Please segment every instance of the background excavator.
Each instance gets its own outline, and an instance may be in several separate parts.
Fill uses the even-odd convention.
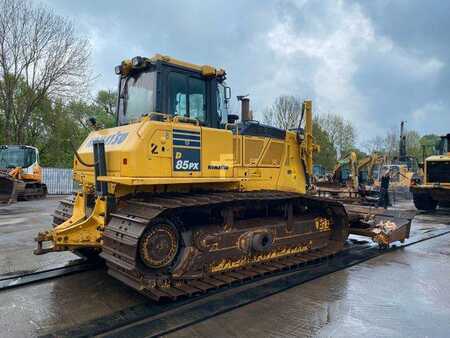
[[[316,184],[316,188],[314,191],[320,196],[337,199],[346,203],[353,203],[360,202],[358,174],[358,162],[356,153],[352,151],[338,161],[331,176],[329,176],[327,180],[318,181]]]
[[[321,196],[331,197],[339,200],[344,203],[354,203],[364,205],[376,205],[379,197],[379,193],[377,189],[374,185],[376,179],[381,168],[386,161],[385,156],[375,153],[362,159],[358,160],[356,154],[353,150],[337,162],[331,177],[327,180],[318,181],[316,184],[317,188],[317,193]]]
[[[378,179],[380,171],[382,167],[386,162],[386,156],[375,152],[374,153],[358,161],[357,168],[359,184],[367,186],[373,186],[376,179]]]
[[[106,262],[109,274],[153,299],[173,299],[199,293],[331,255],[341,251],[349,233],[348,216],[342,204],[337,201],[310,196],[307,192],[313,169],[312,105],[310,101],[304,101],[300,125],[296,130],[288,131],[265,125],[253,120],[247,97],[241,97],[241,118],[227,111],[232,90],[225,84],[226,74],[224,70],[205,65],[196,65],[157,54],[153,58],[139,57],[124,61],[115,69],[119,78],[118,127],[93,130],[75,153],[73,177],[82,187],[73,199],[61,203],[55,212],[54,228],[38,234],[35,255],[68,250],[83,256],[100,255]]]
[[[37,198],[44,198],[47,194],[47,187],[42,181],[42,170],[39,164],[39,153],[36,147],[24,145],[0,145],[0,202],[9,203],[19,200],[25,200]]]

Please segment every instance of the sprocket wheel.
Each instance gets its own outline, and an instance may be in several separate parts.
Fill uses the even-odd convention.
[[[155,224],[146,229],[141,238],[139,245],[139,250],[142,261],[148,268],[157,269],[167,267],[173,262],[179,250],[179,233],[175,226],[166,221]]]

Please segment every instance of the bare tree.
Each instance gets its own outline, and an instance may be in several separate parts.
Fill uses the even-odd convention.
[[[355,148],[356,136],[356,131],[354,127],[350,121],[345,120],[342,116],[335,114],[326,114],[318,117],[318,122],[322,129],[326,131],[329,136],[330,140],[335,147],[338,153],[338,157],[340,158],[346,155],[346,152],[354,148]]]
[[[385,153],[386,149],[385,148],[385,144],[386,144],[385,140],[386,139],[381,136],[378,135],[364,142],[363,146],[365,151],[370,154],[375,152],[380,153]]]
[[[264,123],[278,127],[286,130],[292,128],[297,128],[301,114],[302,105],[300,99],[292,96],[279,96],[272,105],[265,110],[263,117]]]
[[[86,88],[89,58],[89,48],[88,41],[76,36],[73,24],[44,7],[33,7],[28,1],[20,0],[0,0],[0,109],[4,114],[5,141],[21,143],[24,138],[23,133],[30,121],[33,111],[45,100],[49,98],[72,98],[78,95]]]

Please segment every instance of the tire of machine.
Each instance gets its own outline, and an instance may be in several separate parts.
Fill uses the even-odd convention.
[[[176,226],[168,220],[164,219],[165,220],[159,220],[149,225],[142,235],[139,242],[139,253],[142,263],[147,267],[153,269],[160,269],[170,267],[175,260],[180,250],[180,235]]]
[[[434,200],[427,194],[415,193],[417,194],[413,194],[413,199],[415,207],[420,210],[429,211],[435,210],[438,204],[438,202]]]

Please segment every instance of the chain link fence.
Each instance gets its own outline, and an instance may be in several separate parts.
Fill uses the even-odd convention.
[[[72,169],[62,168],[42,167],[43,178],[43,182],[47,185],[48,193],[50,195],[60,195],[71,194],[74,190],[74,184],[72,172]]]

